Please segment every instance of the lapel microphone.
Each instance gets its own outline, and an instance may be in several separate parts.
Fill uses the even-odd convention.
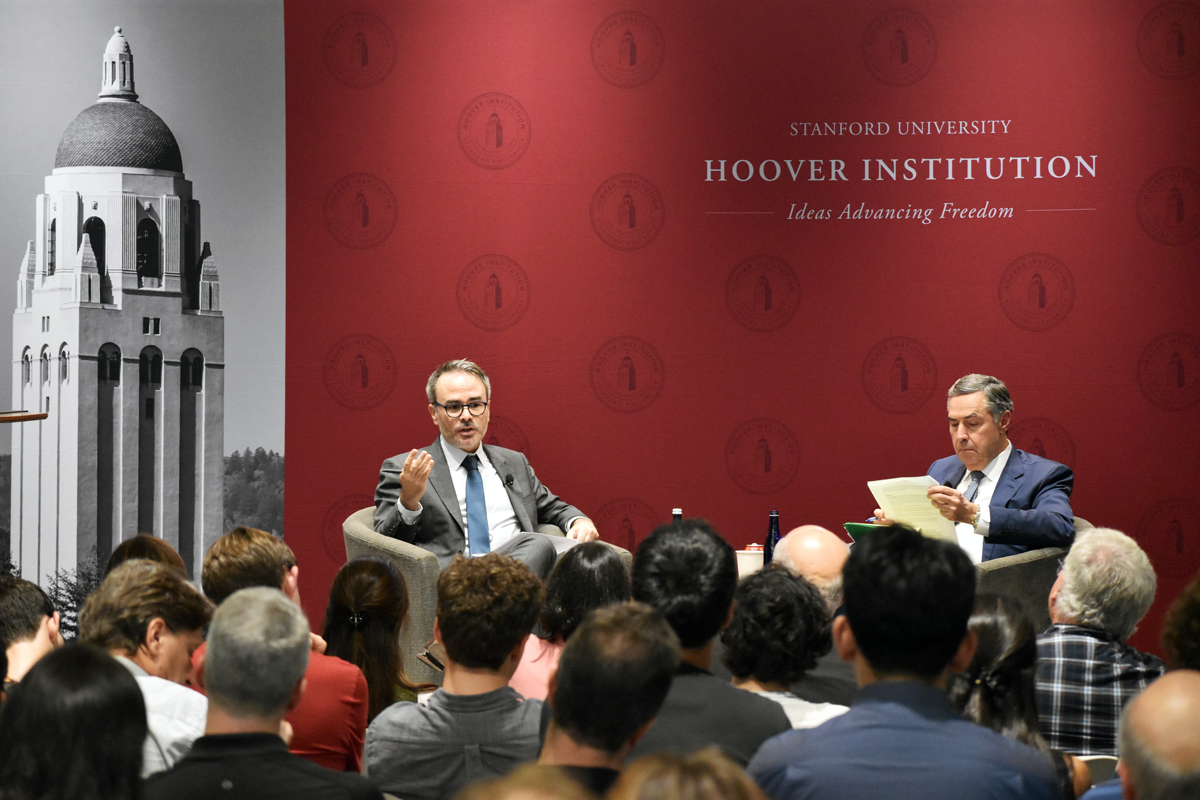
[[[511,488],[514,483],[514,478],[512,474],[507,474],[504,479],[504,483],[505,487]]]

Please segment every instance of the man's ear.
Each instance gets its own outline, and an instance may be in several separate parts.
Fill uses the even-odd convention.
[[[431,419],[435,425],[440,428],[437,417],[436,412],[436,408],[433,404],[429,404],[428,409]]]
[[[998,425],[1006,434],[1009,427],[1011,426],[1012,412],[1007,410],[1002,413],[998,421]]]
[[[290,599],[299,604],[298,581],[298,566],[294,565],[286,571],[280,589]]]
[[[545,701],[551,708],[553,708],[557,682],[557,667],[549,674],[548,685],[548,689]]]
[[[435,641],[440,645],[444,646],[444,642],[442,636],[438,619],[435,616],[433,635]]]
[[[510,653],[507,660],[512,660],[519,664],[523,656],[525,646],[528,639],[531,634],[526,634],[518,643],[514,649]]]
[[[61,619],[60,614],[56,609],[47,619],[44,623],[46,627],[49,640],[52,646],[57,647],[61,647],[65,643],[61,633]]]
[[[147,648],[147,653],[151,660],[157,661],[161,651],[164,633],[169,633],[169,629],[165,621],[162,617],[154,617],[148,625],[147,629],[140,646]]]
[[[847,662],[853,662],[859,651],[856,640],[847,618],[844,614],[835,617],[832,623],[832,632],[835,649],[840,659]]]
[[[285,713],[289,713],[295,709],[299,704],[304,693],[307,687],[307,677],[302,677],[293,690],[288,702]]]
[[[953,674],[965,672],[969,667],[977,650],[978,642],[978,637],[975,631],[968,630],[954,656],[949,663],[949,673]]]
[[[193,682],[198,689],[202,692],[206,692],[205,671],[205,659],[202,655],[200,658],[193,660]],[[206,649],[204,654],[206,656]]]
[[[1137,800],[1137,794],[1129,775],[1128,768],[1125,761],[1121,759],[1116,766],[1116,771],[1119,777],[1123,793],[1124,800]]]

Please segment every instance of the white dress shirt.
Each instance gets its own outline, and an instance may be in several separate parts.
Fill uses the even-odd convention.
[[[984,467],[977,492],[973,502],[980,506],[978,524],[974,527],[970,522],[956,523],[955,529],[960,544],[977,565],[982,559],[982,546],[990,528],[990,503],[996,486],[1013,450],[1011,440],[1005,449]],[[957,486],[957,490],[965,494],[972,480],[971,471],[967,470]]]
[[[115,659],[133,674],[142,692],[147,712],[148,734],[144,744],[142,777],[168,769],[189,752],[195,740],[204,735],[206,725],[208,702],[205,696],[185,686],[150,675],[133,661],[117,655]]]

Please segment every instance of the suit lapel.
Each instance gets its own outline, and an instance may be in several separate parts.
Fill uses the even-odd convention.
[[[443,504],[450,519],[456,522],[460,533],[465,534],[465,524],[451,476],[448,462],[439,437],[427,451],[433,459],[434,463],[429,479],[428,486],[436,496],[436,500]],[[426,497],[430,496],[428,491]]]
[[[489,445],[483,445],[485,453],[505,485],[505,489],[521,530],[531,532],[537,530],[527,511],[524,499],[516,484],[518,470],[504,453],[497,448]],[[512,482],[508,480],[509,476],[513,477]]]
[[[952,470],[948,479],[943,482],[943,485],[951,488],[956,487],[961,482],[963,477],[966,472],[966,467],[961,462]]]
[[[1024,464],[1021,451],[1014,448],[992,494],[990,505],[1004,507],[1014,496],[1019,487],[1020,479],[1024,473]]]

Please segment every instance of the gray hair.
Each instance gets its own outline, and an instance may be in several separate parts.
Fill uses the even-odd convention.
[[[1064,562],[1062,573],[1063,582],[1056,603],[1061,615],[1077,624],[1110,632],[1123,641],[1129,637],[1152,604],[1156,588],[1155,572],[1147,556],[1134,540],[1121,532],[1110,528],[1095,528],[1080,533]]]
[[[773,558],[773,562],[786,568],[791,572],[809,581],[820,593],[831,613],[837,609],[842,603],[843,597],[843,580],[840,572],[834,577],[827,581],[819,581],[814,576],[806,575],[795,562],[790,548],[777,546]]]
[[[988,410],[997,424],[1004,411],[1012,412],[1014,407],[1007,386],[997,378],[992,376],[973,373],[958,379],[950,388],[948,392],[948,398],[983,391]]]
[[[204,684],[210,700],[233,715],[269,718],[284,712],[297,685],[304,676],[308,661],[310,646],[309,625],[301,609],[277,588],[254,587],[236,591],[219,606],[214,616],[207,641],[207,651],[204,663]]]
[[[426,389],[427,399],[430,404],[436,404],[436,383],[444,375],[451,372],[463,372],[478,378],[484,385],[488,400],[491,401],[491,386],[489,377],[476,363],[466,359],[456,359],[444,363],[435,369],[428,379]]]
[[[1186,772],[1154,751],[1141,740],[1130,723],[1127,703],[1125,712],[1121,717],[1118,740],[1120,756],[1128,771],[1129,781],[1140,800],[1183,800],[1197,797],[1200,789],[1200,769],[1194,768]]]

